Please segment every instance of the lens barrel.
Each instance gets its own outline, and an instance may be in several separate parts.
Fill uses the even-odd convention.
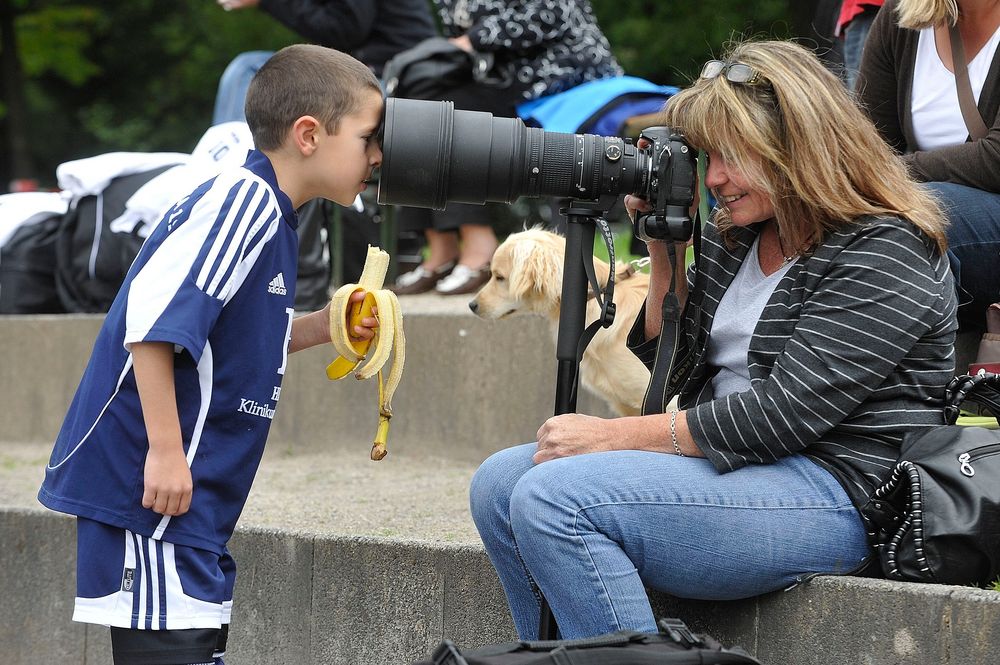
[[[464,203],[511,202],[522,196],[533,197],[547,196],[594,201],[604,195],[647,192],[653,177],[650,155],[617,137],[550,132],[525,126],[521,119],[494,117],[491,113],[455,110],[452,102],[388,98],[386,104],[383,132],[383,154],[378,193],[378,203],[444,209],[449,201]]]

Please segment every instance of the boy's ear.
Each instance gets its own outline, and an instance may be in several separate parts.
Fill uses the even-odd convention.
[[[292,142],[295,149],[305,156],[310,156],[315,150],[318,144],[319,134],[322,129],[322,125],[314,116],[306,115],[298,118],[293,124],[291,131]]]

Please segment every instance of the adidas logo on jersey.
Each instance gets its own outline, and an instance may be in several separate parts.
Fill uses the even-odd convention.
[[[283,273],[278,273],[278,275],[271,280],[267,289],[269,293],[283,296],[287,294],[287,290],[284,282]]]

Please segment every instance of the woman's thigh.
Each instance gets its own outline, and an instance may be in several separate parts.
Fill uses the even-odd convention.
[[[748,597],[787,586],[808,573],[843,573],[854,569],[869,552],[861,519],[840,485],[828,472],[803,456],[791,456],[769,465],[754,465],[721,475],[707,460],[636,451],[624,451],[577,456],[546,462],[527,471],[518,483],[512,506],[524,500],[535,504],[533,521],[564,521],[562,534],[587,546],[581,562],[614,561],[614,553],[603,548],[621,548],[634,566],[645,585],[682,597],[720,599]],[[521,549],[552,546],[552,542],[522,543],[521,538],[535,538],[515,531]],[[538,531],[552,533],[548,525]]]
[[[935,182],[926,185],[942,204],[948,217],[949,225],[947,232],[949,249],[959,286],[959,320],[963,329],[982,329],[985,325],[985,312],[990,303],[1000,301],[1000,272],[997,268],[1000,263],[1000,195],[953,183]]]

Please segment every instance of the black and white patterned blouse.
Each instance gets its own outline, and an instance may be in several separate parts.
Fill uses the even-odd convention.
[[[447,37],[467,35],[476,51],[494,54],[494,66],[490,76],[509,81],[518,81],[519,87],[526,88],[524,98],[531,99],[563,91],[586,81],[622,75],[623,71],[613,56],[608,42],[598,25],[587,0],[535,0],[515,1],[493,0],[434,0]]]

